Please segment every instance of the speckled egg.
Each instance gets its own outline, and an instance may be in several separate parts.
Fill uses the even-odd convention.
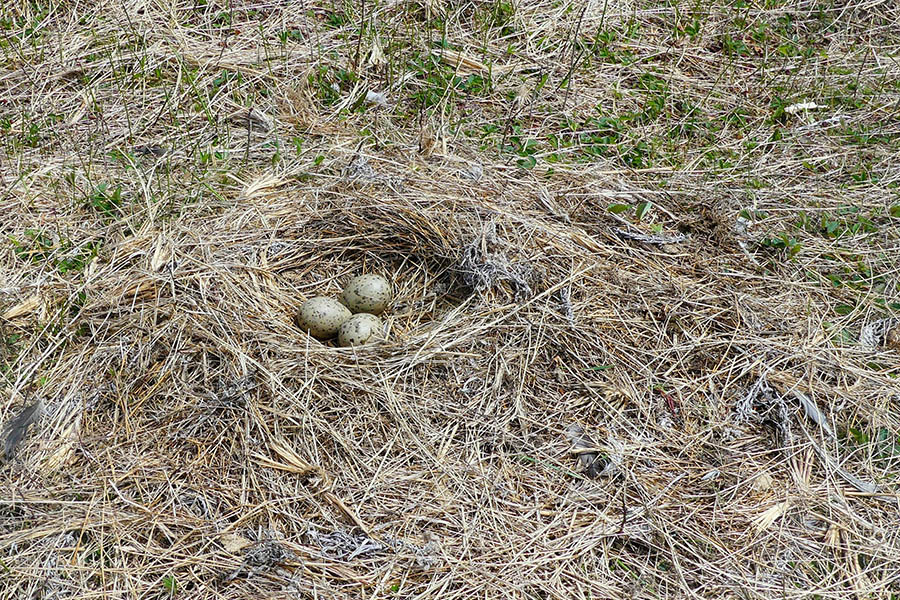
[[[353,346],[363,344],[374,340],[381,332],[381,321],[377,316],[367,313],[359,313],[354,315],[349,319],[340,327],[338,335],[338,342],[340,346]]]
[[[352,315],[349,309],[333,298],[321,296],[317,296],[308,300],[302,305],[297,317],[297,324],[304,330],[319,339],[327,339],[335,336],[340,328]]]
[[[369,313],[377,316],[382,313],[391,299],[391,285],[385,278],[378,275],[369,274],[357,276],[351,279],[343,290],[340,300],[354,313]]]

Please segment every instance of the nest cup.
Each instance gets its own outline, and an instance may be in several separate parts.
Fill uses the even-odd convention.
[[[457,304],[467,290],[458,273],[459,253],[449,238],[455,238],[456,222],[437,224],[439,220],[413,206],[405,205],[356,207],[351,204],[320,212],[317,217],[305,222],[300,229],[285,233],[303,243],[291,245],[294,250],[283,262],[276,256],[277,263],[284,263],[284,275],[289,286],[336,298],[354,313],[370,313],[392,322],[394,330],[408,331],[434,319]],[[358,292],[350,294],[349,286],[378,276],[382,277],[388,282],[389,295],[387,300],[366,298]],[[337,291],[334,284],[310,287],[310,281],[335,282],[339,287]],[[303,271],[289,268],[298,264],[305,265]]]

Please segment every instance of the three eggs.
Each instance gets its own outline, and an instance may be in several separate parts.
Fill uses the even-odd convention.
[[[303,303],[297,316],[297,322],[299,327],[318,339],[329,339],[337,335],[339,346],[352,346],[366,343],[381,334],[381,321],[378,317],[386,308],[391,299],[391,285],[383,276],[368,274],[352,278],[345,287],[338,299],[324,296],[316,296]]]

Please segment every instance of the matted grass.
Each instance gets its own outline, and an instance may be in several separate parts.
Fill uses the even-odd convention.
[[[69,1],[4,5],[0,20],[0,183],[3,423],[39,401],[44,409],[0,466],[0,598],[773,598],[900,598],[897,480],[900,463],[900,375],[898,259],[900,252],[900,9],[891,2],[371,2]],[[317,294],[337,295],[347,278],[362,272],[384,273],[396,286],[383,342],[350,349],[312,340],[292,323],[300,302]]]

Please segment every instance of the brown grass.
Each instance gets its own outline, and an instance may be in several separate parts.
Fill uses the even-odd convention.
[[[900,350],[889,346],[898,308],[900,86],[898,9],[890,2],[724,4],[635,2],[322,3],[125,1],[6,4],[2,12],[0,202],[3,423],[40,399],[45,409],[0,467],[0,598],[660,598],[887,598],[900,596],[897,475],[900,464]],[[383,272],[396,284],[384,342],[346,350],[308,338],[291,319],[305,297],[336,293],[359,272]],[[617,133],[589,117],[622,118]],[[457,90],[446,78],[454,70],[469,83]],[[639,220],[634,208],[645,201],[653,207]],[[820,107],[783,110],[807,101]]]

